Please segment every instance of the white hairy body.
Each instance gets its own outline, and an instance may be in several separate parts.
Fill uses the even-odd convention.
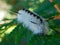
[[[29,30],[33,32],[33,34],[43,34],[41,33],[47,34],[49,32],[48,28],[48,24],[47,23],[42,17],[38,18],[36,16],[40,17],[37,15],[34,16],[34,14],[30,14],[32,13],[28,12],[28,9],[27,11],[22,9],[23,10],[19,10],[18,13],[17,18],[18,22],[22,23],[25,27],[26,26]],[[41,19],[40,20],[40,18],[41,18]],[[41,20],[43,21],[40,21]]]

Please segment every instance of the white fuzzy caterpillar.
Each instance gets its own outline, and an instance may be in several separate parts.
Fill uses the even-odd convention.
[[[18,11],[17,18],[18,22],[23,23],[23,25],[24,25],[34,33],[32,34],[43,34],[41,33],[46,34],[49,32],[48,23],[44,20],[45,19],[41,17],[37,15],[37,14],[25,9],[22,9]]]

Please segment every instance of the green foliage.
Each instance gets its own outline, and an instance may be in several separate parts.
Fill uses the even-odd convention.
[[[4,34],[4,37],[2,37],[2,42],[1,40],[0,45],[60,45],[60,35],[57,33],[53,32],[52,35],[44,36],[42,34],[42,36],[38,34],[39,35],[33,35],[32,32],[31,32],[26,28],[22,26],[24,25],[20,24],[16,24],[16,26],[10,34],[5,34],[5,31],[10,28],[10,27],[16,23],[15,20],[12,20],[10,23],[1,25],[0,26],[0,35],[3,34]],[[16,13],[19,9],[24,8],[31,9],[29,8],[33,9],[33,11],[47,19],[51,18],[51,17],[59,14],[55,8],[54,8],[53,4],[48,1],[49,0],[44,0],[44,2],[40,2],[40,0],[6,0],[6,3],[12,5],[12,9],[9,11],[15,12]],[[52,30],[56,30],[59,29],[60,32],[60,20],[55,20],[51,19],[49,20],[48,21],[49,26]],[[60,1],[59,3],[60,0],[57,0],[57,2],[60,6]],[[1,33],[2,30],[4,32]],[[0,37],[1,39],[1,35]],[[3,28],[4,27],[6,28]]]

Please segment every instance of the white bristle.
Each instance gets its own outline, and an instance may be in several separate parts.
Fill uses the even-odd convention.
[[[41,19],[36,17],[38,16],[32,16],[35,14],[30,14],[28,11],[24,10],[19,10],[17,16],[18,23],[19,22],[24,24],[22,25],[24,25],[28,28],[34,33],[32,34],[39,34],[37,33],[42,34],[40,33],[48,34],[46,33],[50,30],[48,30],[48,25],[46,21],[45,22],[44,18],[41,17],[42,21],[40,20]]]

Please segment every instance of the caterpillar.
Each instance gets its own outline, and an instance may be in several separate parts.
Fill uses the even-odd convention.
[[[46,20],[42,17],[38,15],[38,14],[27,9],[22,9],[18,11],[17,16],[17,20],[20,24],[21,23],[26,27],[34,34],[44,34],[44,35],[48,33],[50,30],[49,31],[49,26]]]

